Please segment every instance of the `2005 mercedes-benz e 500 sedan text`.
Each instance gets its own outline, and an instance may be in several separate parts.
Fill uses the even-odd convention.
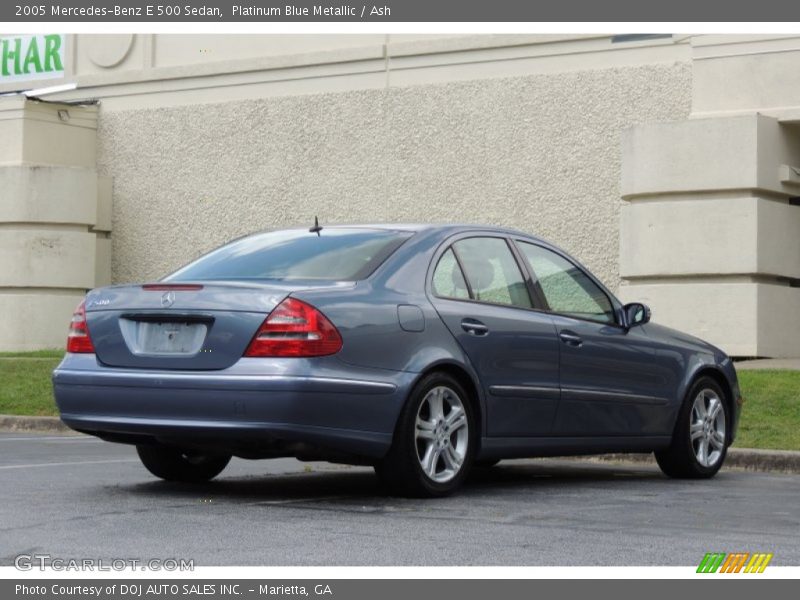
[[[56,401],[66,425],[109,441],[135,444],[142,462],[154,475],[172,481],[206,481],[220,473],[232,456],[255,459],[286,456],[374,466],[379,476],[396,494],[440,496],[456,489],[474,465],[490,465],[504,458],[610,452],[654,452],[660,466],[669,477],[707,478],[719,471],[735,433],[742,399],[731,359],[708,343],[650,322],[649,308],[639,303],[622,305],[593,275],[560,249],[524,233],[491,227],[378,225],[330,227],[269,232],[237,239],[153,284],[112,286],[91,291],[73,314],[65,358],[53,374]]]

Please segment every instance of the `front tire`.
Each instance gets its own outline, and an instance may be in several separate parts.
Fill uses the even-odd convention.
[[[399,418],[392,446],[385,459],[375,467],[378,476],[394,494],[411,497],[439,497],[449,495],[459,487],[467,475],[474,459],[477,437],[474,415],[468,394],[457,380],[448,374],[436,372],[425,376],[414,388]]]
[[[148,471],[157,477],[169,481],[197,483],[211,480],[224,470],[232,456],[209,455],[156,445],[136,445],[137,452],[141,461]]]
[[[701,377],[691,387],[680,410],[670,446],[666,449],[654,452],[657,462],[663,472],[670,477],[694,479],[713,477],[720,469],[725,459],[730,440],[729,431],[728,404],[723,391],[717,382],[709,377]]]

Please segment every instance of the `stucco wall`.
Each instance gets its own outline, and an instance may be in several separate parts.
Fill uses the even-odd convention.
[[[156,278],[229,239],[255,230],[310,223],[317,214],[322,222],[462,221],[506,224],[541,235],[575,254],[613,289],[619,284],[620,139],[623,129],[636,123],[684,119],[690,113],[692,72],[688,63],[621,68],[324,94],[277,97],[227,103],[99,113],[98,169],[114,179],[113,246],[113,280],[118,283]]]

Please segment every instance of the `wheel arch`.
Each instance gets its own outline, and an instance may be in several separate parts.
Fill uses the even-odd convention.
[[[707,365],[699,369],[688,379],[688,383],[683,395],[684,397],[699,379],[703,377],[707,377],[715,381],[723,391],[727,418],[728,431],[732,433],[732,429],[735,407],[735,402],[734,393],[731,385],[724,373],[719,369],[713,366]]]

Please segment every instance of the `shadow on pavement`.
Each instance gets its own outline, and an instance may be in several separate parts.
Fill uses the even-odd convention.
[[[410,502],[415,501],[391,497],[370,468],[345,468],[334,469],[300,473],[253,475],[242,477],[221,477],[208,483],[196,484],[175,483],[156,480],[121,487],[135,494],[181,498],[205,497],[254,503],[347,502],[383,503],[387,501]],[[491,468],[474,468],[464,486],[453,496],[461,498],[499,494],[512,489],[538,493],[567,486],[577,489],[600,482],[616,482],[622,487],[626,480],[651,481],[655,484],[668,482],[657,470],[615,465],[599,465],[588,463],[554,463],[549,461],[538,463],[504,463]],[[449,500],[445,498],[434,502]]]

